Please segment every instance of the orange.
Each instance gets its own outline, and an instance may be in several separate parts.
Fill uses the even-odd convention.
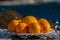
[[[8,23],[8,31],[11,32],[15,32],[16,27],[19,23],[18,20],[14,20],[16,19],[12,20]]]
[[[27,31],[27,27],[26,29],[27,24],[23,23],[19,23],[17,27],[16,28],[16,33],[26,33]]]
[[[51,26],[49,22],[45,19],[44,18],[40,18],[38,21],[38,22],[41,27],[41,32],[46,33],[51,31]]]
[[[40,31],[41,29],[39,24],[37,23],[31,23],[28,27],[29,34],[30,33],[40,33]]]
[[[38,23],[36,22],[38,22],[36,18],[33,16],[27,16],[23,18],[21,22],[26,23],[28,25],[29,25],[34,22]]]

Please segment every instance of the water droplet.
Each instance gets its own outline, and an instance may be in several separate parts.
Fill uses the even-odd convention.
[[[57,28],[59,26],[57,25],[54,27]]]
[[[56,21],[56,24],[60,23],[58,22],[60,21]]]
[[[2,11],[6,9],[2,8]]]

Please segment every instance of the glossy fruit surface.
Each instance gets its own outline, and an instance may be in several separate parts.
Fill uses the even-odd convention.
[[[26,29],[27,24],[23,23],[19,23],[17,27],[16,28],[16,33],[26,33],[27,31],[27,27]]]
[[[36,22],[38,22],[36,18],[33,16],[27,16],[23,18],[21,22],[26,23],[28,25],[29,25],[34,22],[38,23]]]
[[[41,32],[46,33],[51,31],[51,26],[49,22],[45,19],[43,18],[42,18],[38,20],[38,22],[41,27]]]
[[[41,28],[40,27],[38,23],[31,23],[28,27],[29,34],[30,33],[40,33]]]
[[[16,27],[19,23],[19,21],[14,19],[15,20],[11,20],[8,24],[8,31],[11,32],[15,32]]]

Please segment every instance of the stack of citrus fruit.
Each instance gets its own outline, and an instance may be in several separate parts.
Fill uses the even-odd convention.
[[[33,16],[27,16],[23,18],[24,19],[18,20],[14,19],[9,22],[8,25],[8,31],[10,32],[23,33],[46,33],[50,32],[51,28],[51,26],[49,22],[50,21],[45,20],[47,19],[41,18],[37,20],[38,19]]]

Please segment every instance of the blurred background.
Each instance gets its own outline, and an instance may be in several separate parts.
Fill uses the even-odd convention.
[[[0,5],[11,5],[22,4],[34,4],[41,3],[52,2],[58,2],[59,4],[60,0],[0,0]]]
[[[0,12],[4,12],[6,10],[11,10],[17,12],[17,14],[19,14],[24,17],[24,16],[28,15],[32,15],[36,17],[37,18],[45,18],[52,22],[53,25],[55,25],[56,21],[59,21],[60,22],[60,0],[0,0]],[[60,23],[58,24],[60,25]],[[6,16],[6,18],[7,18],[7,17]],[[2,20],[3,20],[3,19],[2,18]]]

